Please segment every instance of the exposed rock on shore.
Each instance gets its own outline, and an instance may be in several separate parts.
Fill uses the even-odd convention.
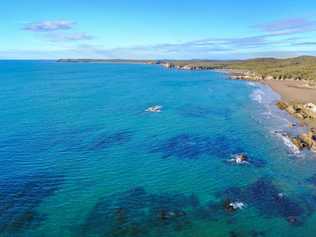
[[[157,62],[157,64],[159,64],[163,66],[163,67],[170,68],[174,68],[180,70],[212,70],[217,68],[210,66],[193,65],[189,64],[185,65],[178,65],[171,63],[165,63]]]
[[[174,64],[168,63],[161,63],[162,66],[168,68],[173,68],[176,66]],[[159,63],[158,62],[158,64],[159,64]]]
[[[313,103],[301,104],[289,104],[285,102],[281,101],[280,100],[277,104],[278,108],[279,108],[286,111],[300,120],[303,121],[316,119],[316,105],[312,104]],[[291,139],[293,144],[297,146],[300,150],[307,148],[311,150],[316,151],[316,128],[311,128],[310,131],[309,131]]]
[[[311,103],[304,104],[298,103],[293,103],[289,104],[289,103],[282,101],[280,101],[276,103],[277,107],[288,112],[290,114],[296,117],[296,118],[304,121],[305,120],[311,120],[316,119],[316,105],[315,105]]]
[[[298,148],[302,150],[302,149],[307,148],[315,152],[316,152],[316,129],[314,128],[309,131],[310,132],[304,133],[298,136],[293,138],[292,140],[293,144],[295,144]]]
[[[265,79],[265,78],[261,76],[256,74],[256,73],[250,71],[238,70],[230,70],[231,78],[231,79],[238,80],[253,80],[257,81]]]

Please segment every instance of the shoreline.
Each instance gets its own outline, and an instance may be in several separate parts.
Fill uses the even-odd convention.
[[[308,81],[286,80],[276,80],[272,79],[270,80],[262,79],[260,80],[248,78],[236,78],[234,75],[230,74],[230,78],[233,80],[240,80],[253,81],[268,86],[276,93],[281,96],[281,100],[276,103],[276,105],[279,109],[287,112],[291,116],[295,118],[300,122],[302,126],[306,126],[308,131],[303,133],[296,136],[287,135],[292,143],[292,144],[296,146],[300,151],[306,149],[316,152],[316,87],[310,86]],[[294,126],[298,126],[295,123]],[[291,127],[294,125],[288,125]]]
[[[291,136],[289,133],[288,136],[292,143],[300,150],[308,149],[316,153],[316,84],[310,81],[304,80],[285,79],[281,80],[274,79],[270,75],[263,78],[250,70],[222,69],[218,69],[198,68],[187,66],[170,66],[170,64],[162,64],[162,66],[170,69],[187,70],[209,70],[229,75],[231,80],[239,80],[256,82],[268,86],[281,97],[281,100],[276,103],[276,105],[279,109],[287,112],[291,116],[295,118],[300,122],[302,126],[306,126],[308,131],[296,136]],[[288,126],[297,126],[295,123]]]
[[[268,81],[262,81],[262,83],[270,87],[270,88],[281,96],[281,100],[280,103],[283,102],[288,104],[288,106],[302,106],[306,105],[310,103],[316,105],[316,88],[309,88],[305,87],[305,81],[295,81],[291,80],[283,81],[272,80]],[[314,118],[303,118],[299,116],[296,112],[288,110],[288,113],[295,117],[300,121],[310,128],[316,127],[316,117],[316,113],[310,116],[315,116]],[[281,109],[283,108],[278,107]],[[298,116],[294,115],[297,114]],[[306,111],[301,111],[304,112]]]
[[[177,61],[133,60],[119,60],[121,59],[107,60],[77,59],[61,59],[56,62],[66,62],[103,63],[154,64],[170,69],[193,71],[200,70],[208,70],[229,75],[231,80],[241,80],[257,82],[268,86],[275,92],[280,95],[281,100],[276,103],[276,106],[281,110],[285,111],[299,121],[304,126],[308,127],[308,132],[306,132],[294,137],[288,135],[292,142],[299,150],[308,149],[316,152],[316,80],[305,80],[300,76],[294,74],[289,76],[285,74],[281,75],[275,75],[267,73],[263,74],[254,69],[250,69],[255,65],[262,64],[265,68],[267,60],[259,59],[250,62],[252,63],[256,62],[256,64],[251,64],[246,67],[236,68],[236,62],[209,61],[205,62],[201,61]],[[301,60],[311,60],[316,63],[316,58],[306,57],[296,57],[293,65],[301,64]],[[273,58],[271,64],[275,66],[276,60]],[[295,123],[288,126],[297,126]]]

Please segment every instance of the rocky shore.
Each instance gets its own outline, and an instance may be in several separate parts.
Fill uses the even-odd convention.
[[[193,65],[187,64],[189,65],[178,65],[171,63],[167,62],[161,63],[158,62],[157,64],[159,64],[164,67],[168,68],[172,68],[180,70],[211,70],[215,69],[214,67],[210,66]]]
[[[283,101],[279,101],[277,104],[278,108],[287,112],[302,122],[307,124],[312,121],[316,121],[316,105],[312,103],[303,104],[299,103],[288,103]],[[316,152],[316,128],[312,127],[311,127],[308,132],[300,134],[299,136],[293,137],[291,139],[292,143],[297,146],[300,150],[302,150],[306,148]]]
[[[231,78],[231,79],[238,80],[251,80],[255,81],[266,80],[272,80],[275,79],[271,76],[263,76],[249,70],[242,70],[236,69],[222,68],[215,64],[213,66],[209,65],[191,64],[175,64],[171,62],[156,62],[156,64],[158,64],[166,68],[172,69],[185,70],[213,70],[229,74]],[[153,64],[155,63],[150,63]]]
[[[285,100],[280,101],[276,104],[278,108],[287,112],[296,118],[304,124],[308,126],[308,132],[300,134],[299,136],[291,137],[292,142],[299,150],[308,149],[316,152],[316,85],[308,81],[291,79],[286,79],[281,77],[277,78],[269,75],[260,75],[249,70],[225,69],[227,68],[219,69],[215,67],[199,65],[194,65],[186,64],[180,65],[169,62],[165,62],[163,63],[157,63],[164,67],[173,69],[184,70],[214,70],[230,74],[230,79],[237,80],[244,80],[257,81],[268,85],[278,92],[283,97],[286,93]],[[274,81],[278,81],[284,88],[286,84],[291,84],[282,90],[281,90],[275,85]],[[299,90],[301,91],[294,91]]]
[[[61,59],[57,62],[87,62],[110,63],[128,63],[151,64],[157,64],[169,69],[188,70],[214,70],[229,74],[231,79],[236,80],[243,80],[256,81],[268,85],[282,97],[282,101],[278,102],[277,106],[295,117],[304,124],[308,126],[309,131],[291,139],[293,143],[300,149],[308,148],[312,150],[316,151],[316,75],[316,57],[306,56],[286,59],[263,58],[244,60],[230,60],[226,61],[216,60],[118,60],[104,60],[82,59]]]

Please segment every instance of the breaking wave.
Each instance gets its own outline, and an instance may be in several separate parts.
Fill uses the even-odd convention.
[[[289,136],[289,135],[284,132],[280,131],[274,131],[273,133],[278,136],[289,149],[291,153],[296,154],[300,154],[300,151],[297,146],[294,145],[291,140]]]
[[[257,89],[253,91],[250,96],[252,100],[253,100],[261,104],[263,102],[264,94],[265,94],[263,90],[259,89]]]

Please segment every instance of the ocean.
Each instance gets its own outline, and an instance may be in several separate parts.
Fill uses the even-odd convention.
[[[315,236],[316,228],[316,155],[306,151],[300,152],[293,146],[285,133],[298,134],[306,129],[301,126],[289,127],[295,120],[286,113],[277,109],[274,103],[280,98],[268,86],[251,82],[230,80],[228,74],[212,71],[183,71],[166,69],[158,65],[84,63],[59,63],[52,61],[0,61],[0,159],[0,236],[49,236],[92,236],[119,237],[150,236],[183,237],[284,236],[288,237]],[[232,161],[235,154],[246,154],[248,162],[238,164]],[[157,105],[162,106],[160,113],[145,112],[148,107]]]

